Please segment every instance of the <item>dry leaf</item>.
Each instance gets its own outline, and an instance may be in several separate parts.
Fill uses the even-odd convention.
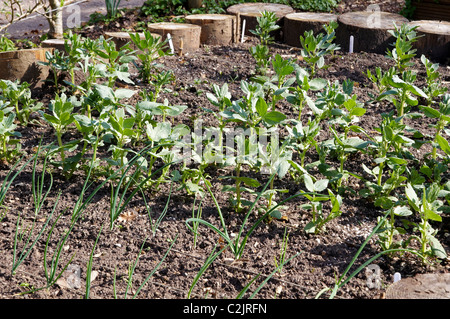
[[[92,271],[91,270],[91,274],[90,281],[91,283],[96,279],[99,273],[97,272],[99,271],[94,271],[96,270]]]
[[[69,289],[71,288],[67,282],[65,278],[59,278],[56,282],[56,284],[60,287],[64,289]]]
[[[137,217],[137,213],[134,211],[129,211],[124,213],[123,213],[119,215],[118,220],[120,222],[130,222]]]

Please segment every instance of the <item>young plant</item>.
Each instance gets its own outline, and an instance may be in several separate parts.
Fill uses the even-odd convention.
[[[107,13],[106,18],[110,20],[113,20],[118,17],[118,7],[121,1],[122,0],[105,0],[106,9]]]
[[[330,171],[328,167],[326,168],[327,174],[331,174],[333,177],[331,181],[329,181],[333,183],[334,188],[340,192],[342,191],[342,182],[347,179],[351,175],[358,178],[360,177],[352,173],[345,169],[345,164],[350,155],[359,152],[365,152],[366,148],[371,143],[356,136],[345,136],[345,133],[338,133],[335,129],[330,126],[329,128],[334,138],[324,142],[323,145],[331,152],[336,156],[339,161],[339,165],[338,169],[334,172]]]
[[[69,71],[70,77],[70,83],[75,84],[75,71],[78,70],[78,65],[85,57],[85,52],[83,49],[83,43],[84,39],[79,35],[70,31],[64,35],[64,46],[65,54],[67,54],[67,59],[61,59],[57,62],[63,63],[58,67]]]
[[[130,63],[137,59],[133,50],[131,50],[129,43],[117,49],[115,42],[110,39],[104,39],[103,37],[101,48],[96,51],[96,54],[102,59],[106,60],[106,69],[103,76],[107,78],[107,85],[112,88],[117,79],[128,84],[135,84],[130,78],[129,67],[129,63]]]
[[[438,146],[445,154],[450,155],[450,148],[448,140],[443,135],[447,126],[450,122],[450,94],[445,94],[444,98],[439,104],[439,110],[436,109],[429,106],[419,106],[423,113],[428,117],[437,120],[436,124],[433,125],[435,132],[432,143],[433,147],[431,155],[432,160],[436,161],[437,157],[437,152]]]
[[[59,152],[61,158],[60,161],[63,165],[66,159],[65,152],[67,148],[74,146],[70,144],[63,144],[62,136],[68,129],[69,125],[73,124],[75,120],[74,117],[74,105],[72,101],[63,93],[60,96],[56,95],[54,100],[49,104],[49,113],[45,113],[41,110],[40,113],[44,120],[46,121],[54,128],[56,137],[57,137],[58,147],[54,150]]]
[[[187,295],[187,299],[190,299],[193,290],[198,281],[203,274],[209,267],[214,261],[214,260],[218,258],[223,251],[228,247],[226,246],[222,247],[219,251],[216,252],[217,248],[217,244],[207,258],[197,274],[196,275],[191,285]]]
[[[31,227],[28,231],[28,236],[25,242],[24,237],[24,232],[19,235],[21,228],[19,224],[21,217],[19,213],[17,217],[16,233],[15,231],[13,254],[13,259],[11,272],[12,276],[16,274],[18,268],[28,256],[32,251],[34,247],[41,237],[46,230],[49,223],[53,215],[57,205],[59,197],[59,194],[51,212],[42,226],[40,231],[35,238],[33,242],[30,242],[33,232],[35,228],[36,222],[37,217],[36,216]],[[18,253],[18,249],[19,241],[23,242],[22,247]]]
[[[137,298],[140,292],[144,286],[148,281],[160,267],[176,242],[178,238],[178,233],[175,238],[172,242],[170,246],[158,264],[154,268],[134,293],[133,299]],[[125,300],[127,298],[129,289],[131,288],[132,283],[132,279],[136,266],[146,242],[145,239],[142,245],[139,252],[135,262],[133,265],[130,265],[128,273],[127,285],[124,296]],[[114,279],[113,284],[114,282],[113,288],[114,296],[117,300],[116,287],[116,276],[114,272]]]
[[[268,174],[269,175],[276,174],[280,180],[284,178],[290,169],[292,160],[292,151],[287,144],[290,142],[287,138],[280,147],[279,143],[278,136],[273,135],[270,142],[265,145],[262,143],[258,143],[259,150],[258,157],[258,166],[260,166],[260,171]],[[262,196],[268,200],[266,211],[276,205],[275,197],[278,192],[285,192],[287,191],[276,189],[274,187],[274,179],[272,179],[268,190]],[[260,129],[260,136],[265,133]],[[274,211],[273,214],[277,213],[281,215],[278,211]]]
[[[0,98],[3,100],[9,101],[10,105],[14,106],[17,118],[21,124],[28,125],[31,113],[39,111],[42,107],[42,103],[38,102],[34,99],[31,98],[31,92],[29,83],[25,82],[20,83],[18,80],[14,82],[9,80],[0,80],[0,91],[1,95]]]
[[[317,116],[313,120],[309,119],[307,124],[303,125],[301,121],[297,120],[291,120],[292,125],[286,125],[285,127],[288,132],[288,137],[290,141],[287,146],[297,152],[300,159],[300,167],[296,162],[291,162],[291,164],[301,176],[306,167],[305,166],[305,161],[307,153],[312,147],[316,147],[318,143],[316,139],[321,131],[320,124],[320,120]]]
[[[0,52],[12,51],[17,50],[17,48],[14,42],[6,37],[7,36],[2,35],[1,37],[0,35]]]
[[[52,50],[54,51],[46,51],[45,56],[47,61],[41,61],[38,63],[49,67],[53,76],[53,80],[57,95],[60,91],[58,77],[64,72],[69,71],[69,58],[64,52],[57,49]]]
[[[341,48],[337,45],[333,43],[335,36],[335,30],[338,26],[337,22],[332,22],[328,25],[324,25],[323,27],[326,33],[320,33],[315,36],[312,30],[308,31],[305,31],[304,35],[300,37],[300,42],[302,47],[301,54],[304,60],[307,64],[310,70],[310,76],[313,77],[316,75],[317,69],[321,69],[325,67],[325,56],[331,54],[335,51]]]
[[[370,149],[374,149],[375,153],[374,155],[373,153],[374,161],[377,165],[374,169],[370,169],[363,163],[363,168],[366,172],[375,177],[376,181],[376,186],[367,184],[370,188],[374,187],[375,191],[376,197],[383,196],[387,196],[393,190],[392,185],[397,184],[387,180],[383,185],[383,175],[385,172],[385,167],[391,167],[395,169],[395,171],[399,172],[399,165],[404,166],[407,162],[402,155],[404,147],[412,145],[415,142],[404,134],[406,126],[400,123],[400,119],[393,117],[393,111],[388,114],[382,114],[382,121],[379,127],[374,129],[380,134],[371,139]],[[398,176],[400,174],[394,174]]]
[[[107,159],[110,165],[122,166],[126,164],[128,160],[126,156],[131,150],[127,146],[132,140],[135,136],[135,132],[134,128],[135,122],[135,118],[131,116],[126,116],[124,108],[120,108],[111,112],[107,122],[104,122],[105,129],[113,136],[114,142],[110,146],[108,150],[112,152],[111,159]]]
[[[393,103],[397,111],[397,115],[400,119],[400,123],[403,123],[403,118],[409,111],[413,106],[416,106],[420,103],[416,97],[421,97],[425,99],[429,99],[425,92],[414,84],[416,79],[417,75],[411,71],[403,71],[401,79],[398,75],[394,75],[388,80],[391,87],[391,89],[383,93],[380,97],[382,98],[386,97],[390,99]]]
[[[257,23],[256,30],[250,30],[251,33],[255,35],[259,38],[261,44],[267,46],[272,43],[274,39],[270,32],[280,29],[280,26],[276,24],[278,19],[276,16],[275,12],[269,11],[263,11],[260,16],[256,17]]]
[[[402,24],[400,28],[394,23],[394,30],[387,30],[391,35],[397,39],[393,44],[393,49],[387,51],[387,56],[394,61],[397,73],[402,73],[406,70],[414,64],[410,61],[415,57],[417,49],[413,49],[413,43],[417,41],[418,38],[416,30],[419,26],[408,26],[408,24]]]
[[[261,42],[255,46],[250,48],[250,52],[256,61],[257,65],[257,73],[261,75],[266,75],[270,62],[271,57],[270,52],[269,45],[273,42],[274,38],[272,37],[271,32],[278,30],[280,26],[276,24],[278,19],[274,12],[269,11],[263,11],[260,16],[257,17],[257,26],[255,30],[250,30],[250,32],[257,36]]]
[[[377,100],[379,96],[390,89],[391,87],[389,83],[389,79],[397,73],[395,72],[397,72],[395,67],[390,67],[388,70],[384,71],[379,67],[375,67],[375,73],[373,73],[369,70],[366,71],[366,75],[368,79],[372,82],[377,92],[377,96],[375,97],[370,93],[369,92],[369,96],[373,98],[375,100]]]
[[[285,227],[283,238],[283,239],[280,246],[280,249],[279,260],[275,255],[274,258],[275,265],[280,274],[282,271],[283,265],[285,264],[286,258],[286,254],[288,243],[289,238],[289,234],[287,231],[287,227]]]
[[[438,230],[434,229],[431,222],[442,222],[442,219],[440,210],[443,204],[438,198],[440,190],[440,186],[436,183],[434,183],[427,188],[423,190],[421,198],[419,196],[409,182],[404,190],[408,201],[409,207],[415,212],[419,214],[420,220],[419,222],[415,223],[415,227],[419,232],[421,236],[413,236],[409,239],[416,239],[420,244],[419,253],[423,256],[434,256],[441,259],[446,259],[447,255],[444,248],[435,236],[436,236]]]
[[[389,254],[391,253],[400,251],[405,252],[409,252],[418,256],[423,257],[414,250],[401,248],[395,249],[390,249],[379,253],[363,263],[349,275],[347,276],[349,272],[355,265],[355,263],[362,251],[367,245],[371,239],[380,229],[384,224],[385,219],[388,217],[389,213],[388,211],[378,223],[364,242],[360,247],[345,270],[339,278],[336,278],[336,282],[333,288],[328,287],[323,289],[317,294],[315,298],[318,299],[324,292],[330,291],[329,299],[333,299],[341,288],[346,285],[349,281],[360,273],[364,269],[374,261],[385,254]]]
[[[395,221],[396,221],[398,217],[403,218],[412,215],[412,212],[404,206],[395,206],[390,200],[389,203],[385,203],[385,206],[381,208],[389,208],[387,212],[388,218],[383,218],[378,217],[378,222],[381,226],[377,232],[378,238],[377,242],[380,246],[383,251],[387,251],[393,249],[404,248],[405,242],[401,240],[396,240],[396,238],[402,235],[407,234],[405,228],[396,225]]]
[[[91,252],[89,259],[87,263],[86,270],[86,287],[84,299],[89,299],[91,284],[91,279],[93,262],[93,258],[94,252],[98,242],[100,236],[103,229],[103,224],[96,239],[92,249]]]
[[[143,33],[143,39],[139,33],[129,33],[132,42],[135,46],[139,52],[137,56],[141,64],[138,68],[140,78],[148,83],[152,82],[156,75],[160,74],[159,69],[160,65],[154,62],[158,59],[165,56],[170,55],[170,53],[167,47],[167,39],[163,41],[160,36],[153,36],[147,29]]]
[[[219,123],[219,129],[222,136],[222,134],[226,125],[226,121],[221,114],[223,112],[232,105],[231,100],[231,94],[229,91],[228,84],[224,83],[221,88],[216,84],[212,84],[212,93],[206,93],[206,96],[211,104],[218,109],[214,111],[206,108],[206,111],[213,114]],[[221,140],[219,144],[222,144]]]
[[[0,159],[3,161],[9,162],[17,157],[19,152],[20,146],[20,141],[16,138],[21,138],[21,133],[14,130],[18,127],[14,123],[15,117],[15,113],[10,113],[7,117],[2,109],[0,111],[0,145],[1,149],[0,154]]]
[[[308,96],[309,91],[319,91],[326,87],[327,83],[324,79],[315,78],[311,80],[310,75],[305,69],[298,67],[296,69],[296,86],[292,86],[288,88],[290,94],[286,98],[287,101],[296,107],[299,111],[298,116],[298,120],[301,121],[302,114],[303,110],[306,105],[310,106],[312,110],[316,109],[314,102],[309,95]]]
[[[425,66],[427,75],[425,79],[427,85],[423,88],[424,93],[428,96],[427,102],[427,106],[431,106],[431,105],[435,100],[437,98],[448,91],[448,89],[442,85],[441,76],[439,70],[439,63],[433,63],[426,58],[425,55],[421,55],[421,63]]]
[[[278,102],[284,99],[287,91],[295,80],[294,76],[293,78],[288,76],[294,72],[296,65],[289,59],[287,60],[282,58],[278,53],[272,61],[272,67],[275,73],[275,76],[255,76],[252,80],[257,83],[261,84],[266,92],[265,93],[265,100],[272,104],[272,111],[275,111]]]
[[[310,203],[301,205],[300,207],[311,211],[312,216],[312,220],[305,226],[304,230],[308,233],[317,234],[324,230],[326,224],[333,219],[339,217],[342,213],[340,207],[342,204],[342,199],[340,195],[334,195],[332,191],[328,189],[328,195],[320,194],[328,187],[329,179],[323,179],[314,181],[312,177],[308,174],[304,175],[305,186],[310,194],[300,191],[300,193],[304,193],[306,198],[311,201]],[[330,212],[326,216],[322,202],[330,200],[331,206]]]

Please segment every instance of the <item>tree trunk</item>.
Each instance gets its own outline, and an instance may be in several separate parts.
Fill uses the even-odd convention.
[[[50,38],[62,38],[63,36],[63,26],[62,9],[60,6],[60,1],[56,0],[49,0],[50,8],[51,11],[47,17],[47,20],[49,24],[49,32],[48,34]]]

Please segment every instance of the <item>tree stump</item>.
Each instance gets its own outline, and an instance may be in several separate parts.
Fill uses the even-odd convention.
[[[106,39],[111,39],[116,44],[116,48],[120,48],[128,43],[130,43],[130,48],[134,50],[137,50],[136,46],[134,45],[128,32],[105,32],[104,35]],[[145,39],[145,37],[144,33],[139,33],[139,35],[141,39]],[[154,37],[160,38],[160,35],[155,33],[150,34]],[[138,53],[143,53],[139,51]]]
[[[267,11],[274,12],[278,20],[277,24],[280,25],[280,29],[276,32],[272,33],[276,40],[282,40],[283,19],[286,15],[294,12],[293,8],[287,5],[272,3],[244,3],[231,6],[227,8],[227,13],[232,14],[238,16],[237,21],[239,28],[239,34],[241,34],[242,30],[241,31],[243,20],[247,21],[246,22],[244,34],[247,35],[254,36],[249,30],[255,30],[258,24],[257,21],[257,17],[261,16],[261,12]]]
[[[51,48],[59,50],[57,51],[65,52],[65,40],[63,39],[48,39],[41,42],[41,47],[46,48]]]
[[[441,274],[421,274],[411,278],[402,279],[389,286],[386,291],[386,299],[450,299],[450,273],[443,273]]]
[[[413,21],[409,23],[409,25],[419,27],[415,30],[420,37],[413,45],[416,50],[419,57],[423,54],[432,60],[435,60],[441,63],[445,63],[450,57],[450,22],[445,21],[425,20]]]
[[[236,41],[236,17],[232,15],[220,14],[195,14],[186,16],[186,21],[191,24],[198,25],[201,27],[200,44],[222,45],[228,45]]]
[[[305,31],[313,30],[313,33],[316,35],[321,32],[325,32],[322,25],[329,23],[333,21],[337,21],[338,15],[333,14],[329,13],[318,13],[300,12],[288,14],[284,17],[284,28],[283,32],[284,36],[284,42],[289,45],[296,47],[300,47],[300,36],[304,35]]]
[[[54,50],[51,48],[35,48],[29,49],[3,52],[0,52],[0,79],[4,79],[13,81],[18,80],[29,83],[31,88],[37,88],[42,86],[42,81],[48,77],[50,68],[48,66],[40,65],[38,61],[46,62],[45,52]]]
[[[201,27],[197,25],[180,23],[164,22],[159,23],[154,23],[149,25],[149,31],[157,34],[161,36],[163,40],[167,39],[167,34],[170,34],[171,36],[174,49],[179,54],[199,49],[200,43]]]
[[[395,29],[394,23],[399,27],[405,23],[409,23],[409,20],[400,15],[392,13],[376,11],[361,11],[359,12],[350,12],[340,15],[338,19],[339,25],[336,35],[336,43],[340,45],[343,51],[348,50],[350,41],[350,36],[354,35],[354,52],[358,52],[363,51],[384,54],[388,48],[390,44],[394,42],[395,38],[387,31]]]

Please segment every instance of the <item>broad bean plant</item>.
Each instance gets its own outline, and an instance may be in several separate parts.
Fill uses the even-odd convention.
[[[266,12],[258,19],[258,27],[253,33],[259,37],[260,43],[249,50],[256,63],[254,75],[240,82],[240,94],[231,95],[228,84],[213,84],[206,95],[209,105],[202,105],[202,109],[217,120],[217,127],[192,127],[176,122],[189,106],[175,104],[166,96],[160,94],[176,80],[174,73],[158,63],[167,53],[166,43],[146,32],[142,38],[139,34],[130,34],[132,41],[121,47],[102,37],[96,40],[86,39],[71,33],[66,36],[65,54],[57,51],[48,56],[48,63],[54,74],[55,97],[46,108],[30,98],[27,83],[0,82],[0,158],[8,162],[20,154],[20,135],[17,131],[17,125],[27,125],[32,113],[38,114],[42,122],[52,126],[56,141],[46,148],[49,164],[70,179],[75,172],[89,170],[87,176],[94,178],[105,174],[115,195],[123,184],[135,194],[144,190],[155,191],[164,183],[178,183],[178,188],[196,199],[211,196],[218,210],[220,226],[202,219],[200,213],[186,221],[198,242],[198,226],[203,225],[216,231],[229,246],[237,259],[242,256],[248,237],[260,223],[282,218],[286,201],[292,201],[296,211],[309,214],[310,219],[304,230],[313,236],[325,231],[329,222],[346,213],[341,207],[349,195],[359,195],[381,210],[384,224],[377,233],[381,249],[388,250],[399,247],[414,249],[413,241],[419,242],[418,253],[426,259],[445,257],[445,251],[437,240],[435,225],[442,220],[441,215],[449,210],[450,190],[447,171],[450,160],[450,147],[448,142],[450,117],[450,95],[440,87],[438,67],[425,58],[420,58],[427,75],[422,82],[410,63],[416,54],[411,45],[416,39],[415,29],[403,26],[392,32],[396,40],[388,54],[393,64],[384,72],[379,68],[365,72],[374,87],[371,100],[364,102],[359,99],[352,81],[329,81],[317,77],[319,69],[325,68],[327,60],[339,47],[333,43],[336,24],[324,25],[325,33],[315,36],[309,32],[300,37],[303,61],[294,60],[271,54],[272,32],[278,29],[274,15]],[[212,167],[217,171],[225,171],[222,190],[230,195],[229,213],[243,214],[244,219],[236,239],[230,238],[231,225],[226,225],[223,207],[218,206],[207,171]],[[367,131],[360,125],[369,107],[375,107],[376,103],[385,103],[390,112],[380,114],[379,126]],[[432,121],[431,134],[413,129],[414,122],[425,118]],[[278,186],[286,179],[298,189],[294,195]],[[425,146],[431,149],[424,158],[416,158],[413,151]],[[351,165],[351,158],[369,158],[358,169]],[[133,84],[138,78],[148,86],[144,90],[137,90]],[[131,76],[129,67],[132,62],[139,68],[138,76]],[[81,72],[86,76],[78,82],[74,72]],[[410,227],[398,228],[395,222],[399,220]],[[293,111],[293,118],[285,112],[286,107]],[[65,72],[71,80],[60,81]],[[404,240],[396,242],[397,235],[403,236]],[[112,220],[118,216],[112,209]],[[350,180],[357,180],[357,188]]]

